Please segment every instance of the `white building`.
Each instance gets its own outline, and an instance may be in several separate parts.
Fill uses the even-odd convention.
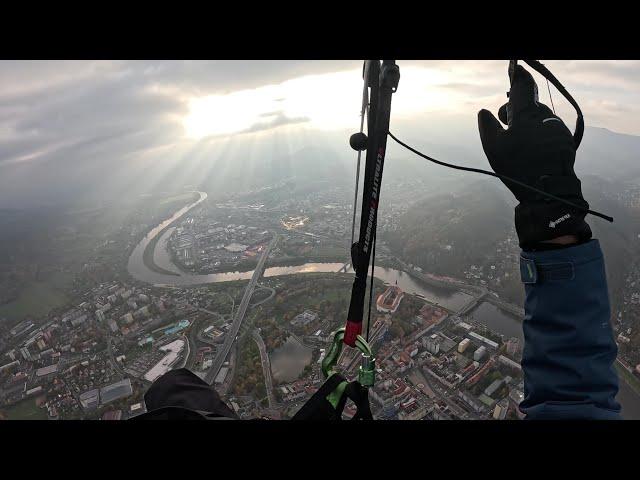
[[[293,325],[298,325],[305,326],[317,319],[317,314],[309,310],[305,310],[304,312],[296,316],[290,323]]]
[[[481,346],[474,352],[473,359],[476,361],[480,361],[484,356],[486,352],[486,348],[485,346]]]
[[[434,355],[438,354],[440,350],[440,344],[442,339],[436,334],[432,334],[426,341],[426,347],[428,351]]]
[[[145,379],[152,382],[165,373],[171,370],[173,366],[177,363],[180,357],[180,354],[184,348],[185,344],[184,340],[178,339],[168,344],[161,347],[160,350],[168,352],[161,360],[144,375]]]

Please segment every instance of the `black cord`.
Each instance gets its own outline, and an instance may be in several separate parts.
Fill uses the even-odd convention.
[[[443,166],[458,170],[473,172],[482,174],[502,179],[502,180],[513,183],[547,197],[568,205],[580,211],[585,212],[604,219],[610,222],[613,222],[613,218],[604,214],[580,206],[561,198],[544,191],[525,183],[519,181],[504,175],[489,171],[470,167],[465,167],[440,161],[426,155],[416,150],[398,139],[389,131],[388,135],[399,144],[415,154],[432,162]]]

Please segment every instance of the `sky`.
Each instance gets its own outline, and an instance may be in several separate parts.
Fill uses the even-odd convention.
[[[362,88],[362,61],[258,61],[0,61],[0,202],[6,205],[47,202],[82,185],[87,190],[99,190],[117,179],[122,190],[139,184],[147,187],[178,169],[186,175],[204,166],[211,151],[220,156],[231,148],[245,148],[260,156],[260,146],[274,138],[284,138],[290,150],[303,148],[306,142],[338,138],[330,135],[358,130]],[[472,143],[477,149],[476,113],[483,107],[495,112],[505,100],[508,86],[507,61],[438,61],[400,61],[401,81],[392,103],[392,131],[402,137],[439,141]],[[555,74],[581,105],[587,126],[601,127],[624,134],[640,135],[640,61],[549,61],[542,61]],[[556,112],[572,126],[576,118],[571,106],[551,87]],[[536,74],[542,103],[550,104],[545,81]]]

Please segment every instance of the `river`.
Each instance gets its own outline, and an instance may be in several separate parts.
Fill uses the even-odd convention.
[[[170,225],[207,198],[207,193],[197,192],[201,195],[197,201],[182,208],[171,217],[152,229],[134,249],[128,261],[128,272],[138,280],[160,286],[186,286],[248,279],[252,277],[253,271],[210,274],[200,275],[181,272],[171,261],[166,249],[166,243],[172,231]],[[405,292],[418,295],[426,300],[454,311],[466,304],[472,298],[467,294],[456,290],[432,286],[418,281],[405,272],[387,268],[375,267],[374,276],[389,284],[397,284]],[[492,330],[503,335],[507,338],[516,337],[523,341],[521,320],[510,314],[487,302],[483,302],[471,312],[475,320],[486,325]],[[337,272],[343,267],[342,263],[307,263],[303,265],[265,268],[264,277],[316,272]],[[623,418],[628,419],[640,419],[640,395],[634,392],[628,384],[621,379],[618,400],[623,405]],[[275,352],[272,364],[273,372],[282,371],[282,379],[289,378],[299,369],[296,378],[307,363],[302,364],[306,354],[296,353],[289,369],[286,360],[274,367],[274,362],[287,357],[283,354],[276,357]],[[152,271],[145,265],[143,255],[148,244],[166,228],[155,247],[153,258],[157,266],[177,274],[171,275]],[[289,339],[284,346],[292,352],[298,352]]]
[[[509,313],[502,310],[496,306],[488,302],[482,302],[468,314],[472,317],[472,319],[487,326],[491,330],[503,335],[506,340],[512,337],[518,338],[522,344],[524,340],[521,323],[521,319]]]
[[[160,286],[189,286],[239,280],[247,280],[252,277],[253,271],[217,273],[211,274],[193,274],[180,271],[172,262],[167,250],[167,241],[174,228],[169,226],[189,210],[182,209],[180,215],[175,215],[152,230],[135,248],[128,261],[128,270],[131,275],[138,280]],[[405,292],[418,295],[429,301],[454,311],[459,309],[471,299],[470,295],[451,288],[438,287],[417,281],[405,272],[389,268],[375,267],[374,273],[375,277],[389,284],[397,284]],[[318,263],[310,262],[302,265],[271,267],[265,269],[264,277],[319,272],[331,272],[336,273],[343,267],[343,263]],[[144,263],[144,252],[148,244],[162,231],[153,253],[154,262],[158,267],[176,274],[169,274],[153,271]],[[354,275],[350,270],[347,274]]]
[[[180,271],[178,267],[175,266],[170,257],[167,245],[168,240],[175,229],[175,227],[169,227],[160,237],[154,250],[153,255],[153,260],[154,264],[163,269],[174,273],[180,276]]]
[[[180,209],[169,218],[161,223],[150,231],[145,236],[136,246],[129,258],[127,267],[128,271],[134,278],[151,283],[158,283],[154,280],[151,280],[150,274],[156,273],[148,268],[144,263],[143,258],[145,249],[152,240],[166,228],[176,221],[189,211],[204,201],[209,196],[204,192],[188,192],[191,193],[198,193],[200,197],[198,200]],[[157,275],[160,280],[170,278],[179,278],[175,276],[158,273]],[[172,267],[167,270],[175,271],[177,267]],[[154,249],[154,262],[156,253]],[[167,282],[170,284],[173,282]]]

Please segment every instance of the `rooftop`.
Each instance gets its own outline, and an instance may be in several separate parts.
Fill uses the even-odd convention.
[[[36,371],[36,376],[41,377],[41,376],[45,376],[57,372],[57,368],[58,366],[57,364],[53,364],[46,367],[41,368]]]
[[[100,391],[101,404],[103,405],[111,402],[128,396],[133,393],[131,382],[129,378],[127,378],[120,381],[110,385],[103,387]]]

